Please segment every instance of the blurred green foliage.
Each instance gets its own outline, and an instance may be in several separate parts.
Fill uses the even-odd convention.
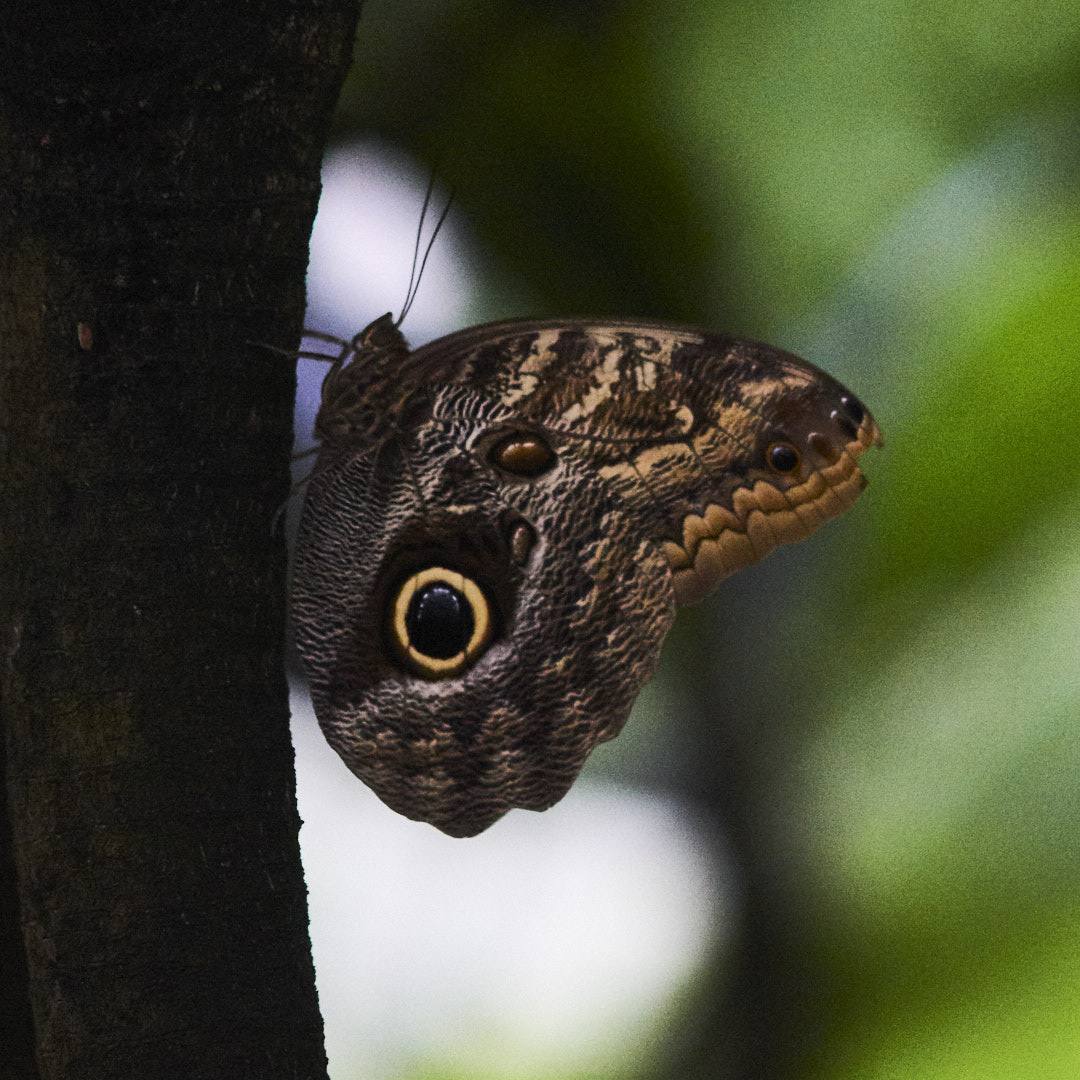
[[[434,162],[457,193],[498,284],[477,317],[549,313],[660,316],[746,333],[798,351],[854,386],[883,424],[887,450],[866,463],[871,489],[844,520],[728,584],[710,607],[685,615],[659,685],[697,673],[698,697],[684,685],[664,724],[642,717],[638,770],[700,792],[714,776],[718,811],[735,832],[755,909],[761,1004],[750,1023],[769,1026],[766,1049],[749,1054],[762,1076],[875,1080],[1071,1080],[1080,1074],[1080,227],[1080,6],[1071,1],[730,3],[368,2],[338,136],[377,135]],[[702,1001],[697,1057],[669,1058],[671,1076],[716,1075],[732,1030],[714,1022],[724,1006]]]

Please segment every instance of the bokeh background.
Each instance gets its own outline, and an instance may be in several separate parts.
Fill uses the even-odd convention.
[[[474,841],[451,840],[385,810],[322,745],[298,688],[295,727],[313,936],[333,1079],[456,1080],[745,1077],[803,1080],[1073,1080],[1080,1075],[1080,133],[1080,6],[1072,0],[734,2],[707,0],[366,0],[354,71],[342,99],[312,251],[310,325],[348,335],[402,301],[428,169],[456,196],[405,329],[413,345],[473,322],[518,315],[648,316],[694,323],[769,341],[822,365],[866,400],[885,430],[886,450],[864,458],[871,488],[845,517],[724,584],[709,602],[683,612],[624,735],[597,751],[575,791],[547,815],[516,812]],[[301,364],[297,427],[306,446],[321,369]]]

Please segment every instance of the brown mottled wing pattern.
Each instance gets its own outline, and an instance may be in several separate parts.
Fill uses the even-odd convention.
[[[509,322],[467,329],[408,354],[386,317],[368,328],[329,377],[317,426],[324,443],[306,497],[293,576],[293,618],[320,725],[348,766],[392,808],[460,837],[481,832],[512,807],[545,810],[565,794],[594,745],[619,733],[640,688],[652,674],[677,603],[698,600],[726,575],[809,533],[852,503],[864,484],[855,459],[881,436],[868,411],[835,380],[795,357],[755,342],[657,323]],[[401,583],[430,579],[432,566],[444,577],[474,583],[486,601],[467,623],[481,645],[428,671],[415,669],[395,639],[417,628]],[[499,449],[515,439],[528,445],[523,458]]]

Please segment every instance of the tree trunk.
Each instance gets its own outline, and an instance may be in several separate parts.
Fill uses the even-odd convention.
[[[0,13],[0,716],[4,729],[6,817],[0,832],[0,1077],[325,1078],[325,1065],[310,955],[282,657],[285,554],[274,514],[288,493],[293,367],[247,342],[295,343],[302,318],[307,239],[318,196],[318,170],[332,111],[349,59],[360,0],[200,0],[158,5],[115,1],[4,5]]]

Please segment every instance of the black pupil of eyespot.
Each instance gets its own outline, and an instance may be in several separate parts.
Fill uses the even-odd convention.
[[[410,644],[421,654],[437,659],[449,659],[464,652],[473,635],[474,621],[470,604],[462,593],[445,582],[430,582],[416,591],[411,599],[406,613],[405,622]]]
[[[797,451],[788,444],[778,443],[771,447],[769,451],[769,463],[776,470],[783,473],[790,472],[798,467],[799,459]]]

